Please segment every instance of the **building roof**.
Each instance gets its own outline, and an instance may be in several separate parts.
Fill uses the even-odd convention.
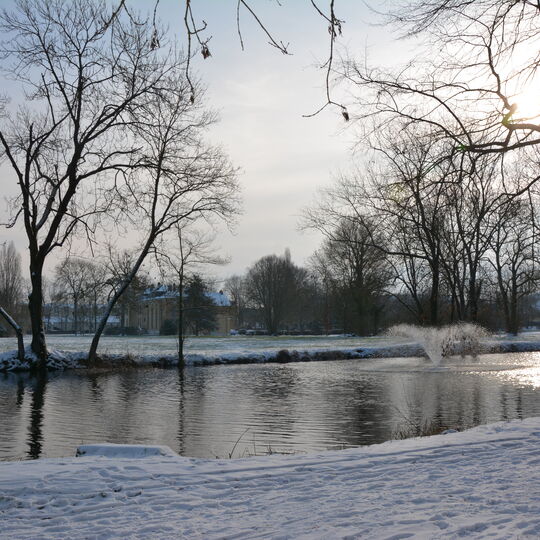
[[[161,286],[144,290],[142,301],[147,301],[177,298],[178,296],[178,291],[162,284]],[[207,292],[206,295],[216,306],[225,307],[230,307],[232,304],[230,298],[221,290],[218,292]]]
[[[219,306],[227,307],[231,306],[231,302],[227,295],[221,291],[217,292],[212,292],[206,293],[207,297],[211,298],[216,305]]]

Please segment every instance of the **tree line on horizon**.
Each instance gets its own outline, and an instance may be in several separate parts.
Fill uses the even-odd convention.
[[[404,322],[422,325],[445,324],[462,321],[475,322],[493,330],[517,333],[522,325],[537,322],[538,283],[536,234],[529,229],[530,221],[522,212],[531,210],[521,206],[509,222],[499,220],[488,250],[481,256],[474,310],[466,303],[471,297],[463,250],[449,250],[440,262],[441,273],[437,298],[436,322],[430,319],[433,314],[433,279],[428,261],[417,253],[395,253],[373,222],[343,220],[303,267],[294,263],[288,250],[282,255],[266,255],[249,267],[244,275],[234,275],[225,280],[223,288],[228,295],[236,312],[237,330],[255,330],[269,334],[326,334],[345,333],[365,336],[380,333],[390,326]],[[46,281],[44,315],[47,322],[53,313],[62,313],[71,320],[73,334],[95,332],[99,320],[110,296],[122,281],[131,264],[121,265],[130,257],[125,253],[108,264],[75,257],[66,257],[56,267],[52,279]],[[185,272],[183,285],[175,281],[175,274],[169,274],[164,281],[171,290],[182,291],[183,302],[174,312],[174,320],[167,320],[159,332],[165,335],[177,335],[180,320],[182,336],[213,331],[215,321],[210,302],[205,296],[212,288],[212,280],[201,275],[201,265]],[[27,287],[22,277],[19,255],[11,242],[0,249],[0,301],[28,325],[23,298]],[[127,328],[127,312],[138,310],[146,293],[156,287],[147,274],[143,271],[132,282],[113,312],[120,322],[104,332],[121,335],[143,332],[143,328]],[[446,271],[460,267],[463,272],[461,281],[452,281],[454,275]],[[457,292],[464,304],[460,307],[456,301]],[[505,307],[510,300],[515,302],[510,311]],[[311,210],[307,215],[311,220],[315,216]],[[456,284],[464,288],[451,291]],[[440,230],[442,237],[449,231]],[[6,336],[9,328],[2,327]],[[397,241],[404,240],[388,234]],[[460,257],[453,260],[448,255]]]

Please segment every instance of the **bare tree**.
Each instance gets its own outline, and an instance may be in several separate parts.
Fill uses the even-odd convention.
[[[385,249],[383,236],[375,230],[375,221],[367,217],[343,218],[332,231],[323,226],[322,230],[325,235],[325,240],[317,255],[319,273],[325,277],[326,287],[332,286],[334,298],[342,297],[344,329],[348,330],[349,313],[356,315],[352,330],[362,335],[377,331],[382,306],[380,300],[392,278]],[[311,226],[317,228],[321,220],[311,221]]]
[[[374,245],[385,251],[394,271],[394,286],[388,290],[422,323],[438,324],[441,318],[478,321],[486,269],[485,260],[497,223],[493,216],[506,216],[504,208],[517,197],[528,192],[537,180],[534,170],[538,158],[516,149],[517,164],[496,156],[455,151],[447,140],[415,123],[410,125],[401,121],[402,130],[388,129],[379,131],[374,157],[367,168],[340,180],[323,195],[318,207],[307,212],[308,221],[330,238],[341,220],[360,221],[368,216],[377,223],[376,228],[384,238],[371,240]]]
[[[388,257],[388,262],[392,269],[394,281],[388,291],[408,313],[410,313],[418,324],[423,324],[429,320],[429,303],[425,300],[430,298],[431,286],[431,274],[429,266],[425,260],[411,255],[413,252],[409,246],[410,238],[405,234],[401,234],[397,239],[397,249],[400,254]]]
[[[181,61],[170,53],[162,34],[151,21],[123,11],[105,0],[85,0],[63,1],[17,0],[14,10],[3,9],[0,14],[0,25],[4,39],[1,47],[2,69],[5,77],[16,82],[28,98],[27,105],[14,112],[4,104],[0,128],[1,157],[10,167],[20,191],[13,203],[13,213],[9,227],[22,220],[29,244],[31,290],[29,300],[33,351],[39,358],[41,367],[45,366],[47,350],[43,327],[43,268],[48,257],[55,249],[64,245],[75,231],[92,239],[97,217],[108,210],[108,199],[101,197],[103,184],[110,173],[126,170],[137,160],[138,146],[130,137],[130,130],[142,104],[165,84],[165,75]]]
[[[20,305],[22,301],[23,291],[23,280],[21,270],[21,258],[12,241],[4,244],[0,248],[0,304],[6,311],[10,313],[16,318],[18,318]]]
[[[55,281],[57,290],[64,289],[67,299],[72,302],[73,312],[73,322],[72,331],[77,335],[81,329],[80,326],[80,317],[82,304],[87,300],[94,287],[92,280],[93,263],[76,257],[67,257],[57,265],[55,272]]]
[[[505,153],[513,149],[538,145],[540,141],[540,113],[535,95],[536,77],[539,65],[537,36],[540,29],[540,5],[536,2],[525,1],[503,2],[496,0],[461,1],[457,0],[407,0],[388,14],[388,20],[397,26],[406,36],[420,36],[427,45],[409,64],[396,70],[370,68],[366,61],[347,61],[344,66],[344,78],[358,88],[358,110],[364,120],[371,115],[377,116],[377,126],[400,117],[408,122],[428,125],[441,136],[451,140],[456,150],[478,153]]]
[[[236,310],[237,323],[239,327],[243,327],[244,323],[244,314],[246,299],[246,287],[244,277],[235,274],[226,279],[224,287],[226,291],[227,291]]]
[[[91,309],[92,331],[95,332],[97,328],[98,317],[100,306],[100,304],[104,302],[104,296],[107,286],[107,267],[99,261],[92,263],[88,269],[88,281],[89,289],[87,295],[87,300],[91,302]]]
[[[236,179],[236,172],[220,149],[205,144],[202,138],[204,131],[213,120],[212,115],[187,98],[190,90],[182,70],[170,73],[164,85],[142,106],[137,110],[137,118],[133,125],[133,136],[138,140],[141,147],[140,166],[119,178],[115,187],[115,199],[120,210],[143,234],[141,245],[137,248],[132,267],[110,299],[96,331],[89,352],[89,361],[95,359],[100,338],[112,310],[139,270],[148,255],[155,251],[156,241],[163,235],[177,226],[183,227],[200,219],[220,218],[229,221],[238,211],[238,185]]]
[[[184,295],[186,279],[196,270],[205,265],[220,265],[228,263],[227,259],[217,255],[214,246],[215,236],[210,233],[188,227],[183,227],[181,223],[177,223],[170,231],[172,237],[161,243],[155,250],[155,255],[161,270],[162,275],[173,279],[177,288],[177,330],[178,352],[178,366],[182,367],[184,363],[184,345],[185,341],[184,320]]]
[[[323,332],[327,335],[330,333],[332,318],[331,302],[336,296],[332,293],[335,288],[336,280],[325,253],[323,249],[318,249],[312,254],[308,260],[309,269],[321,292],[321,319]]]
[[[261,258],[250,267],[246,276],[246,288],[248,296],[256,306],[262,310],[267,330],[270,334],[277,334],[288,311],[295,300],[295,296],[300,289],[305,278],[304,272],[291,261],[288,251],[283,256],[269,255]]]
[[[149,281],[148,274],[141,268],[136,275],[130,278],[133,267],[136,262],[139,255],[137,250],[126,249],[122,250],[109,245],[107,255],[107,259],[104,263],[106,270],[106,300],[105,305],[107,309],[111,298],[115,297],[120,289],[124,287],[127,279],[130,280],[127,288],[125,288],[115,303],[113,310],[119,317],[119,329],[120,335],[125,335],[127,326],[126,322],[130,312],[137,309],[140,301],[140,297],[149,286]],[[102,322],[104,313],[100,313],[98,324]]]
[[[538,232],[537,213],[531,204],[532,200],[515,200],[498,211],[495,217],[495,230],[490,240],[490,246],[492,250],[492,256],[488,259],[494,271],[499,300],[502,306],[506,331],[517,336],[519,328],[520,307],[521,299],[535,290],[540,278],[537,253],[538,247]]]
[[[22,280],[20,256],[17,252],[13,242],[1,245],[0,252],[0,314],[15,333],[17,338],[17,355],[19,360],[23,361],[25,357],[25,350],[22,326],[16,321],[19,314],[19,306],[22,299]]]
[[[410,260],[423,261],[429,270],[430,281],[427,320],[432,324],[438,324],[440,312],[440,294],[442,275],[442,233],[447,203],[445,196],[447,185],[446,176],[450,166],[441,156],[437,142],[426,133],[398,132],[391,131],[380,134],[378,145],[374,148],[379,159],[373,165],[347,178],[343,178],[326,194],[323,207],[317,212],[323,222],[325,213],[336,216],[337,222],[341,219],[356,220],[361,223],[368,217],[373,224],[365,231],[378,231],[377,238],[372,239],[373,246],[384,250],[388,256],[406,258],[408,270],[414,270]]]

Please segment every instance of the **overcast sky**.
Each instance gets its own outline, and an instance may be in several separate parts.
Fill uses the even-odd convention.
[[[232,0],[192,0],[195,16],[207,22],[212,57],[206,60],[198,56],[193,65],[207,87],[207,104],[219,112],[220,122],[210,130],[212,142],[221,144],[240,169],[244,212],[233,235],[224,230],[219,233],[217,244],[222,254],[230,256],[231,264],[213,272],[223,276],[244,272],[246,267],[263,255],[282,252],[288,247],[296,263],[303,264],[321,242],[316,233],[302,233],[297,229],[301,209],[313,202],[317,189],[329,184],[339,171],[350,168],[354,131],[348,128],[336,109],[329,108],[313,118],[302,118],[303,114],[312,113],[325,102],[324,72],[315,66],[328,55],[328,26],[315,12],[308,0],[285,0],[280,3],[268,0],[253,0],[252,4],[261,18],[278,39],[290,44],[291,56],[285,56],[267,44],[267,38],[246,11],[240,12],[245,49],[241,49],[236,28],[236,2]],[[336,2],[336,15],[345,21],[341,43],[351,56],[362,57],[367,50],[372,61],[396,60],[405,46],[402,41],[397,43],[387,29],[372,25],[376,17],[359,1],[344,0]],[[159,0],[158,14],[183,41],[183,0]],[[27,247],[22,231],[1,230],[0,241],[13,238],[22,253]],[[4,165],[0,179],[4,194],[12,191],[13,179]],[[150,0],[128,0],[129,4],[144,10],[154,5]],[[0,0],[2,6],[11,4],[12,0]]]

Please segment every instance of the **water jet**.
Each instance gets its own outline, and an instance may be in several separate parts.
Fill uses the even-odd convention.
[[[476,356],[481,348],[480,338],[487,335],[486,330],[478,325],[470,323],[457,323],[455,324],[438,327],[425,327],[406,324],[395,325],[389,329],[388,334],[392,336],[410,338],[416,341],[421,346],[428,357],[435,366],[440,366],[442,359],[452,355],[459,354],[463,357],[466,355],[471,355]]]

